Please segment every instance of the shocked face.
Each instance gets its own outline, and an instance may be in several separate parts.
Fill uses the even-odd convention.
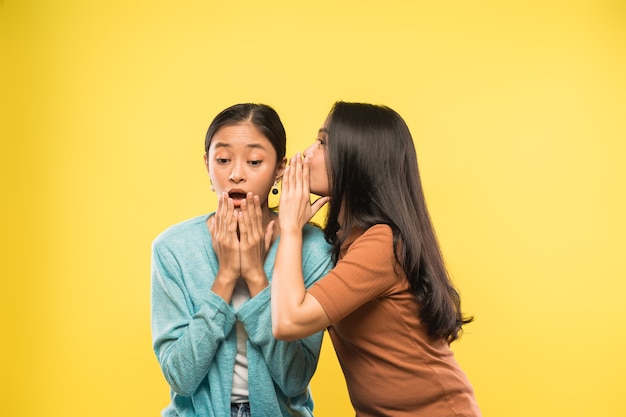
[[[248,122],[243,122],[239,124],[221,127],[213,136],[208,153],[205,157],[205,161],[215,192],[219,195],[225,191],[233,200],[235,207],[239,207],[248,192],[259,196],[262,206],[267,206],[267,197],[272,186],[280,177],[284,168],[284,160],[277,164],[277,154],[270,141],[252,124]]]

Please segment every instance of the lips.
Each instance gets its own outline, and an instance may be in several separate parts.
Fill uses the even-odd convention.
[[[246,198],[246,193],[242,190],[237,190],[231,190],[228,192],[229,198],[231,198],[236,206],[239,206],[242,200]]]

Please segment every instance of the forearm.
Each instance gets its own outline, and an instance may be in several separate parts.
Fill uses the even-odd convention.
[[[262,271],[259,274],[246,280],[246,282],[251,299],[252,298],[259,294],[262,291],[270,284],[264,271]]]
[[[226,273],[220,269],[218,272],[211,288],[211,291],[223,299],[227,304],[231,302],[233,292],[237,281],[237,277]]]
[[[329,319],[321,306],[314,297],[308,294],[305,288],[302,270],[302,233],[288,233],[281,234],[281,239],[278,250],[272,282],[272,326],[274,337],[283,340],[295,340],[309,336],[326,328],[330,323]]]
[[[182,317],[176,317],[172,319],[162,318],[156,331],[157,336],[154,343],[156,353],[165,377],[174,392],[184,396],[189,396],[193,394],[215,360],[215,355],[219,346],[230,332],[235,323],[235,318],[226,305],[215,296],[214,301],[202,307],[194,316],[190,318],[187,324],[181,327],[174,324],[182,322]]]
[[[280,338],[283,332],[291,327],[293,322],[297,321],[299,308],[302,303],[306,291],[304,284],[302,268],[302,232],[296,230],[290,231],[282,230],[275,263],[272,282],[271,296],[272,318],[273,331],[275,336]]]
[[[281,235],[274,270],[272,284],[272,329],[275,337],[284,340],[294,340],[311,335],[323,329],[329,325],[329,320],[322,307],[313,296],[307,294],[303,277],[302,258],[303,236],[303,228],[319,208],[326,202],[328,198],[320,198],[311,206],[308,185],[308,167],[306,163],[303,171],[302,157],[298,153],[297,157],[292,158],[290,166],[286,168],[283,180],[283,192],[281,196],[281,211],[279,215],[280,231]]]

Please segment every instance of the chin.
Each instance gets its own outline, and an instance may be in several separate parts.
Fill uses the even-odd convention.
[[[329,196],[329,192],[327,190],[323,190],[315,189],[311,188],[310,191],[311,193],[322,197]]]

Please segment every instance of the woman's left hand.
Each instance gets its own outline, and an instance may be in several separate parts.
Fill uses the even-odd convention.
[[[245,200],[242,201],[237,219],[239,234],[241,269],[241,275],[245,280],[248,286],[251,296],[253,296],[268,285],[268,281],[263,268],[266,254],[271,244],[273,233],[274,221],[270,221],[266,229],[263,226],[263,214],[259,197],[252,194],[248,193]]]

